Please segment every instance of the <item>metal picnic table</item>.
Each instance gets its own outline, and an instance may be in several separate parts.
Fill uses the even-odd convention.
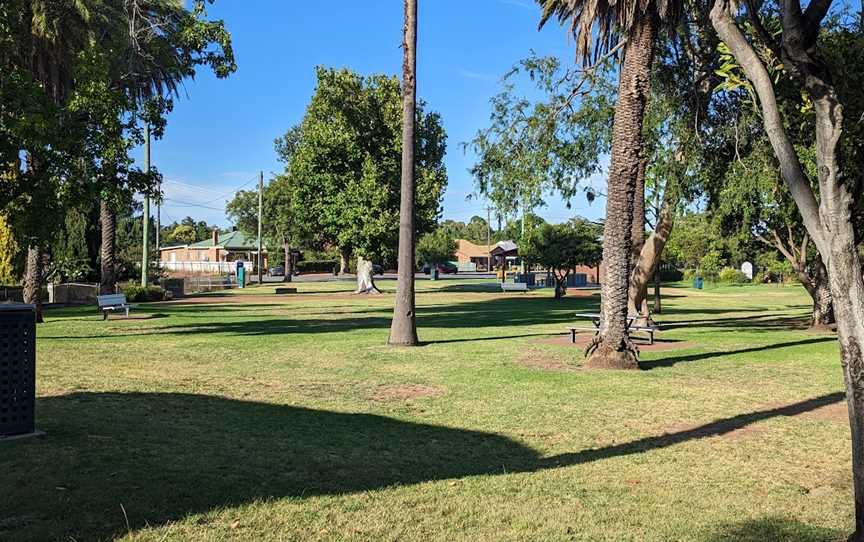
[[[592,321],[594,334],[595,336],[599,335],[602,321],[602,315],[595,313],[577,313],[574,315],[578,318],[590,319]],[[641,315],[627,315],[626,330],[629,332],[632,325]],[[646,331],[649,335],[650,343],[653,344],[654,340],[653,335],[654,331],[654,327],[638,327],[638,331]],[[576,342],[576,332],[579,330],[591,330],[590,328],[570,327],[571,340],[572,344]]]

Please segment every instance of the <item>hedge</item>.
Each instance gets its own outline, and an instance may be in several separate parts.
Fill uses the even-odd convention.
[[[123,287],[123,293],[126,297],[128,302],[141,302],[162,301],[170,299],[170,293],[158,286],[149,286],[145,287],[138,285],[131,284]]]
[[[309,260],[307,261],[301,261],[297,263],[297,269],[299,273],[329,273],[338,274],[339,262],[334,260]]]

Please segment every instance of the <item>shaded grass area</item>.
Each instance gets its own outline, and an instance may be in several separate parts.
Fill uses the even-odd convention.
[[[114,319],[104,322],[90,309],[53,310],[38,335],[38,424],[49,436],[0,446],[0,540],[366,540],[373,539],[476,540],[839,540],[852,525],[850,463],[835,339],[782,324],[807,316],[806,295],[798,289],[753,287],[697,292],[677,287],[666,301],[659,339],[691,345],[688,349],[643,354],[641,373],[581,372],[581,350],[542,340],[564,331],[576,312],[596,311],[598,298],[585,291],[557,303],[544,292],[505,296],[479,282],[419,283],[418,320],[424,347],[412,349],[386,347],[392,296],[345,296],[345,284],[300,284],[300,296],[273,301],[272,290],[254,289],[211,298],[209,304],[178,302],[140,306],[141,320]],[[577,368],[565,373],[528,367],[518,361],[527,352]]]

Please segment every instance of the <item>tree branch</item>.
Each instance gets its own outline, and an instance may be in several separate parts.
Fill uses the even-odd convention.
[[[780,164],[782,176],[801,214],[808,231],[821,252],[827,253],[828,247],[825,234],[822,225],[817,201],[794,148],[786,132],[779,110],[772,80],[765,67],[750,44],[737,26],[731,14],[728,0],[715,0],[711,13],[711,21],[720,38],[725,42],[751,82],[757,94],[763,117],[765,129]],[[785,0],[796,4],[797,0]]]

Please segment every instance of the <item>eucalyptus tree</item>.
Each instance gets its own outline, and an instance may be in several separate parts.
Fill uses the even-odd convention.
[[[348,70],[318,68],[316,89],[299,128],[299,136],[284,174],[288,176],[295,199],[303,204],[296,207],[296,220],[312,233],[316,244],[339,248],[344,255],[353,254],[357,259],[358,294],[378,292],[372,280],[372,261],[392,262],[395,258],[399,232],[400,186],[402,135],[402,98],[398,79],[383,75],[361,76]],[[446,148],[446,137],[439,114],[425,111],[425,103],[419,101],[415,118],[415,182],[414,227],[417,234],[431,231],[439,218],[442,194],[448,180],[443,160]]]
[[[825,20],[833,4],[832,0],[813,0],[804,9],[798,0],[781,0],[776,4],[747,3],[742,5],[725,0],[716,0],[711,11],[712,24],[746,77],[748,90],[758,103],[765,132],[777,158],[781,175],[801,215],[803,223],[827,268],[837,327],[851,429],[853,477],[856,525],[850,540],[864,541],[864,350],[864,281],[858,249],[862,188],[862,176],[860,142],[864,128],[858,120],[864,113],[864,98],[861,94],[864,74],[847,69],[846,55],[860,55],[864,47],[864,17],[844,26],[833,35],[823,32]],[[812,184],[783,120],[782,109],[789,106],[806,107],[812,116],[807,124],[815,139],[816,182]],[[785,99],[775,91],[777,77],[790,77],[800,91],[797,101]],[[740,15],[756,30],[749,40],[735,18]],[[764,22],[772,17],[779,23],[778,31],[769,31]]]
[[[634,199],[640,175],[640,168],[644,168],[642,132],[644,114],[650,92],[650,78],[658,29],[661,23],[674,26],[678,20],[682,6],[680,1],[628,0],[622,2],[573,0],[538,0],[543,8],[541,27],[551,18],[567,23],[574,35],[578,57],[585,63],[595,62],[620,50],[623,55],[618,80],[618,93],[612,130],[611,155],[608,178],[603,260],[606,266],[606,275],[602,285],[602,323],[600,332],[588,349],[587,367],[638,369],[637,351],[627,333],[628,297],[630,282]]]

